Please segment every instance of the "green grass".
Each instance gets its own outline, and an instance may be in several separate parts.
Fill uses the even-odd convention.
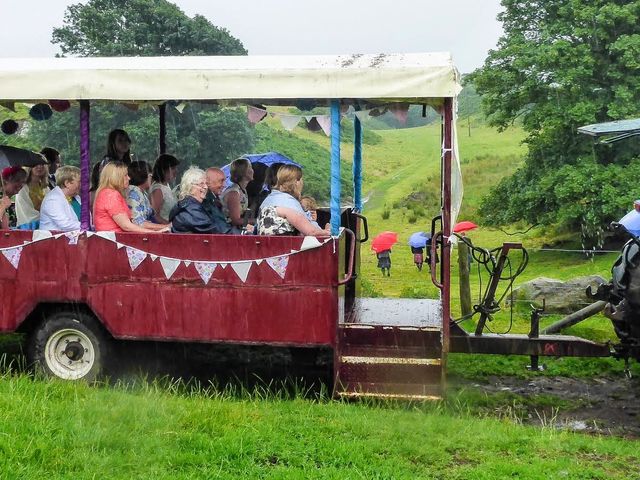
[[[129,388],[121,386],[106,388],[52,381],[35,381],[28,377],[5,374],[0,380],[0,469],[2,478],[175,478],[369,478],[445,478],[449,479],[492,478],[631,478],[640,468],[638,441],[574,434],[549,428],[522,427],[516,402],[497,418],[471,415],[470,404],[481,404],[485,412],[493,412],[511,398],[496,403],[495,398],[474,398],[463,392],[446,403],[419,405],[388,403],[354,404],[278,397],[255,393],[220,393],[213,390],[191,390],[145,382]],[[542,406],[546,403],[542,397],[536,401]]]

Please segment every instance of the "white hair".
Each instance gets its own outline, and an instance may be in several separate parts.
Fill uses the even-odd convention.
[[[193,166],[185,171],[181,179],[180,188],[178,196],[180,200],[191,194],[192,186],[205,181],[205,172],[201,169],[197,167]]]

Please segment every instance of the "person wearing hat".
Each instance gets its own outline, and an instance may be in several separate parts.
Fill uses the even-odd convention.
[[[3,190],[0,193],[0,224],[3,229],[15,228],[17,224],[17,220],[15,206],[12,201],[12,197],[20,191],[24,185],[27,177],[25,170],[20,167],[15,166],[3,169],[1,173]]]

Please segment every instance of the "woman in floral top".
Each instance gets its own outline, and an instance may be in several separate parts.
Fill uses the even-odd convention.
[[[130,179],[129,186],[126,193],[126,202],[131,211],[131,221],[135,224],[153,230],[160,230],[166,227],[166,225],[155,223],[154,213],[147,195],[150,186],[151,176],[151,171],[149,165],[144,161],[133,161],[128,167],[128,175]]]

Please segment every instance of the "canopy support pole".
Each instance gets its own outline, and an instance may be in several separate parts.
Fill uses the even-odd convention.
[[[361,122],[356,115],[354,118],[354,145],[353,168],[353,178],[354,198],[355,210],[357,213],[361,213],[363,209],[362,198],[362,137],[363,131]]]
[[[159,153],[162,154],[166,153],[166,103],[164,103],[159,106]]]
[[[331,215],[330,220],[332,236],[338,236],[341,223],[341,199],[340,144],[340,104],[339,100],[331,100],[331,188],[330,211]]]
[[[80,100],[80,159],[81,181],[81,230],[90,230],[90,182],[91,170],[90,147],[90,102],[87,100]]]
[[[450,277],[451,245],[450,240],[452,227],[451,224],[451,193],[452,189],[451,180],[453,148],[453,130],[454,112],[453,99],[449,97],[444,98],[443,113],[442,150],[442,170],[443,180],[442,184],[443,206],[442,217],[443,231],[441,257],[441,281],[443,285],[442,295],[443,335],[443,352],[449,352],[449,322],[451,311],[450,302],[451,284]]]

